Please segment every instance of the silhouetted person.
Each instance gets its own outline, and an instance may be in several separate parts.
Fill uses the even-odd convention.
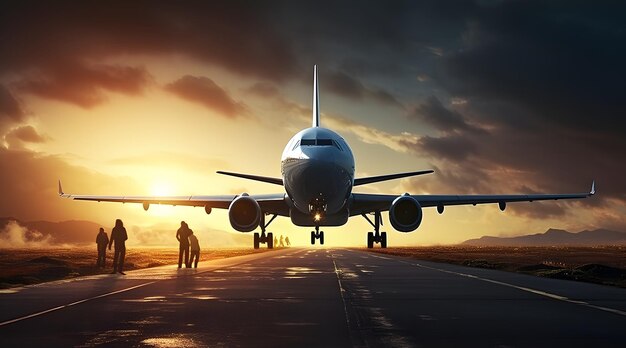
[[[291,244],[288,236],[285,237],[285,242],[287,246],[290,246]]]
[[[97,267],[103,268],[105,267],[106,253],[106,248],[109,241],[108,235],[106,233],[103,228],[100,228],[96,240],[97,248],[98,252],[97,263]]]
[[[194,268],[198,268],[197,267],[199,260],[200,249],[199,242],[196,236],[194,235],[192,230],[190,228],[190,233],[188,238],[190,242],[190,253],[189,266],[194,265]],[[194,262],[195,259],[195,264]]]
[[[186,222],[181,221],[181,227],[177,230],[176,237],[180,244],[179,251],[178,268],[182,268],[183,254],[184,256],[184,262],[186,267],[189,268],[189,236],[191,231],[188,226]]]
[[[273,245],[277,247],[278,247],[278,238],[276,237],[274,237],[274,240]]]
[[[123,271],[123,267],[125,255],[126,248],[125,247],[125,242],[128,238],[126,230],[123,225],[123,222],[119,219],[117,219],[115,225],[111,233],[111,238],[108,245],[109,250],[111,249],[111,245],[114,243],[113,273],[119,272],[121,274],[126,275]]]
[[[280,247],[284,247],[284,239],[282,235],[280,237],[279,245]]]

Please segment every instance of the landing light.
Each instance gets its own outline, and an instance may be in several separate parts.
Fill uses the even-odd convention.
[[[321,220],[321,214],[317,213],[314,215],[314,219],[316,222]]]

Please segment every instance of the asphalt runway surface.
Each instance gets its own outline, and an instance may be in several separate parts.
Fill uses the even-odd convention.
[[[0,347],[85,347],[108,346],[157,347],[237,347],[242,346],[295,347],[554,347],[558,346],[579,347],[623,347],[626,341],[626,289],[428,262],[347,249],[284,249],[200,263],[200,268],[178,270],[173,266],[132,271],[125,275],[99,275],[0,291]]]

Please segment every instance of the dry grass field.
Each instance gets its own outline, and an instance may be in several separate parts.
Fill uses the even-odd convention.
[[[404,247],[381,249],[377,248],[369,250],[375,252],[408,257],[423,260],[463,265],[468,266],[517,272],[552,278],[564,279],[589,282],[626,288],[626,246],[574,247],[483,247],[461,246],[436,246],[434,247]]]
[[[33,284],[48,281],[96,274],[111,273],[113,251],[107,251],[106,269],[100,269],[96,267],[97,251],[93,248],[32,248],[28,249],[0,249],[0,288],[5,288]],[[125,261],[124,270],[129,270],[175,264],[178,262],[178,249],[136,248],[128,248]],[[239,248],[241,249],[208,249],[201,252],[199,267],[202,267],[202,262],[212,259],[217,259],[267,251],[267,249]]]

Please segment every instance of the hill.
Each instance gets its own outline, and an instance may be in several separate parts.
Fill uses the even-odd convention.
[[[613,231],[604,229],[586,230],[576,233],[569,232],[564,230],[554,229],[548,229],[546,232],[529,235],[513,237],[502,237],[484,236],[480,238],[464,241],[461,245],[482,246],[585,246],[608,245],[626,245],[626,232]]]

